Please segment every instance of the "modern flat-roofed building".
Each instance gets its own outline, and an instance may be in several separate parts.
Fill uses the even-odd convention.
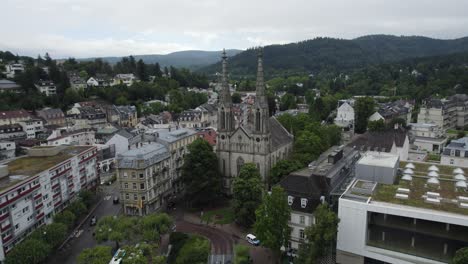
[[[60,146],[58,147],[36,147],[29,150],[28,155],[0,164],[0,227],[1,231],[0,248],[0,262],[5,261],[5,254],[37,228],[45,224],[51,223],[55,214],[66,208],[69,203],[75,199],[80,190],[94,187],[97,183],[96,162],[96,146]]]
[[[452,175],[455,167],[445,166],[438,166],[440,173],[428,173],[433,164],[421,163],[414,163],[413,174],[397,175],[396,183],[386,184],[381,182],[355,179],[340,199],[338,214],[340,221],[338,229],[337,252],[337,263],[345,264],[386,263],[410,264],[419,263],[436,264],[449,263],[458,249],[468,246],[468,198],[465,178],[458,175]],[[399,165],[404,169],[405,162]]]
[[[447,142],[447,137],[444,130],[439,127],[439,126],[435,124],[419,123],[412,123],[409,124],[411,128],[410,132],[410,136],[412,143],[418,150],[422,150],[431,152],[436,153],[440,153]]]
[[[468,118],[465,117],[468,113],[468,95],[464,94],[455,94],[455,95],[442,99],[435,98],[431,98],[423,102],[419,112],[417,118],[418,123],[428,123],[435,124],[444,129],[462,128],[468,124]]]
[[[458,166],[463,167],[468,167],[468,137],[462,137],[464,138],[454,139],[445,147],[441,156],[441,164],[448,165]]]

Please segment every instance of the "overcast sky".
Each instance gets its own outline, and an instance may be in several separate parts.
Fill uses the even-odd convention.
[[[254,46],[285,43],[303,40],[321,36],[344,38],[348,39],[370,34],[419,35],[446,39],[468,36],[468,0],[275,0],[65,0],[1,0],[0,50],[8,50],[23,55],[35,56],[49,52],[53,58],[104,56],[123,56],[133,54],[165,54],[170,52],[190,49],[215,50],[226,48],[244,49]]]

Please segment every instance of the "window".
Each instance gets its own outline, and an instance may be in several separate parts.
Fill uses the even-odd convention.
[[[129,197],[129,194],[127,192],[125,195],[125,199],[127,200],[131,199]]]
[[[454,159],[450,159],[450,164],[453,165],[454,163]]]
[[[293,203],[294,197],[290,196],[288,196],[288,205],[290,205],[290,207]]]
[[[301,208],[305,208],[307,205],[307,199],[303,198],[301,198]]]
[[[124,188],[127,189],[128,189],[128,183],[126,181],[124,184]]]
[[[300,229],[299,231],[299,235],[300,239],[304,239],[305,237],[304,229]]]
[[[10,207],[13,209],[16,209],[16,204],[14,204]]]
[[[132,172],[132,178],[136,178],[136,173],[134,172]]]
[[[134,197],[133,197],[136,202],[137,199],[137,194],[134,194]]]
[[[15,226],[15,230],[19,229],[19,224],[16,224]]]
[[[136,183],[133,183],[133,189],[136,190],[137,188],[137,187]]]
[[[124,172],[123,175],[124,178],[127,178],[128,176],[127,172]]]
[[[300,224],[305,224],[305,216],[300,216]]]
[[[145,196],[142,196],[141,199],[142,200],[144,201],[145,200]]]
[[[143,179],[144,178],[144,174],[142,173],[139,174],[140,179]]]
[[[140,184],[140,189],[143,190],[145,189],[145,184],[143,183]]]

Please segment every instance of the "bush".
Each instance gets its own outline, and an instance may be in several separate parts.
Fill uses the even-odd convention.
[[[235,254],[234,259],[234,263],[237,264],[246,264],[250,263],[250,256],[249,247],[244,245],[236,245],[234,249]]]

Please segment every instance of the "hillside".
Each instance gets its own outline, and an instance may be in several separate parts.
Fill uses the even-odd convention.
[[[221,51],[210,51],[192,50],[183,51],[175,52],[164,55],[152,54],[154,55],[133,55],[136,60],[142,59],[146,64],[159,63],[162,67],[167,66],[182,67],[191,69],[195,69],[209,65],[215,63],[220,60]],[[122,57],[103,57],[102,59],[112,64],[116,63],[122,59]],[[233,56],[241,52],[242,50],[231,49],[226,51],[229,56]],[[96,58],[87,58],[83,59],[78,59],[78,61],[86,61],[93,60]]]
[[[327,38],[320,38],[282,45],[270,45],[264,47],[264,62],[266,74],[270,76],[279,76],[290,73],[317,73],[325,70],[330,71],[344,71],[374,64],[379,64],[398,61],[409,58],[423,57],[441,55],[468,51],[468,37],[451,40],[444,40],[415,36],[408,37],[404,36],[400,37],[388,35],[371,35],[350,40]],[[229,68],[232,76],[254,76],[256,67],[256,49],[249,49],[234,56],[229,59]],[[213,74],[221,68],[219,61],[218,63],[202,68],[198,71],[209,74]]]

